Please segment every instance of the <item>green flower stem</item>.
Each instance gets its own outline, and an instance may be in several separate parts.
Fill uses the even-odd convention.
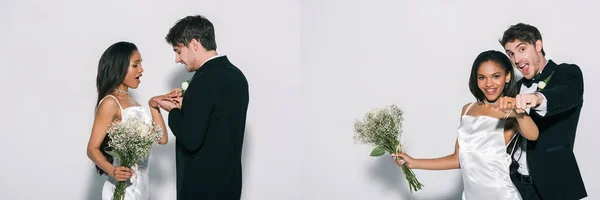
[[[403,163],[401,167],[405,176],[406,180],[407,179],[409,186],[409,190],[411,194],[413,191],[417,191],[422,189],[424,186],[423,184],[419,182],[414,173],[412,169],[408,167],[406,163]],[[398,156],[396,156],[397,161],[398,160],[403,160]],[[401,153],[401,151],[397,150],[396,153]]]
[[[112,200],[124,200],[125,196],[126,186],[127,188],[127,182],[128,180],[124,181],[121,181],[116,184],[113,195]],[[128,168],[132,166],[133,164],[132,160],[130,159],[125,159],[120,161],[121,162],[121,166],[127,166]]]

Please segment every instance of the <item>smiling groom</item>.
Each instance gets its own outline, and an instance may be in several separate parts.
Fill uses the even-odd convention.
[[[550,200],[554,199],[569,200],[581,199],[588,196],[586,191],[576,159],[573,151],[578,122],[583,103],[584,82],[581,69],[576,64],[558,64],[550,60],[546,60],[541,34],[536,27],[523,23],[519,23],[506,30],[499,42],[504,48],[507,55],[524,77],[516,83],[520,88],[520,93],[516,98],[513,105],[517,108],[526,109],[538,127],[540,132],[537,141],[522,140],[522,150],[517,151],[514,155],[519,164],[518,170],[511,177],[524,200]]]

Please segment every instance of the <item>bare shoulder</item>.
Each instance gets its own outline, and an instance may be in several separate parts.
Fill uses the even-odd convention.
[[[461,116],[465,114],[467,113],[465,113],[467,109],[468,109],[471,104],[474,104],[472,102],[470,103],[468,103],[463,106]]]
[[[120,108],[118,102],[114,98],[110,97],[107,97],[103,99],[98,106],[96,114],[96,117],[107,117],[114,118],[118,117],[119,112]]]

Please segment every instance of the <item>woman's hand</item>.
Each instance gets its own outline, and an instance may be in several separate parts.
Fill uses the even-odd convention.
[[[132,176],[131,169],[126,167],[120,166],[113,168],[113,170],[111,176],[113,177],[119,182],[128,180]]]
[[[153,108],[158,109],[160,105],[159,102],[164,100],[168,101],[172,101],[170,93],[169,94],[161,95],[153,97],[148,102],[150,107]]]
[[[392,157],[398,166],[403,166],[401,165],[405,164],[411,169],[415,167],[416,160],[409,156],[409,155],[403,153],[399,153],[397,154],[392,154]]]

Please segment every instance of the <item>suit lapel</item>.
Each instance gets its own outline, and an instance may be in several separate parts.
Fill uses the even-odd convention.
[[[552,76],[551,75],[554,71],[557,65],[552,60],[548,60],[548,62],[546,66],[544,68],[540,76],[540,81],[545,81],[548,77]]]

